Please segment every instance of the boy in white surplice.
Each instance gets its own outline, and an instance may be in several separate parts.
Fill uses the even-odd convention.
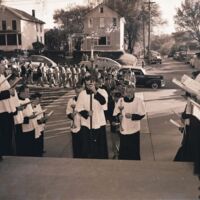
[[[145,115],[145,109],[144,102],[139,98],[135,97],[135,86],[133,85],[127,85],[125,88],[125,95],[119,99],[115,107],[113,114],[116,118],[119,118],[121,124],[120,133],[120,142],[119,155],[119,159],[132,160],[140,160],[140,121]]]

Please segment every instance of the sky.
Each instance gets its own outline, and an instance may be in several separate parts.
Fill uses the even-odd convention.
[[[36,17],[42,20],[46,23],[44,28],[52,28],[56,26],[53,22],[53,14],[56,9],[67,8],[71,6],[80,5],[86,5],[87,0],[3,0],[4,5],[5,5],[19,9],[23,10],[31,14],[33,8],[34,10],[35,8],[36,16]],[[173,17],[176,13],[176,8],[180,6],[183,0],[151,0],[154,2],[159,3],[162,14],[162,18],[167,21],[168,21],[168,24],[159,28],[154,30],[156,34],[169,33],[171,33],[175,31],[173,20]]]
[[[167,33],[171,33],[175,31],[174,20],[174,16],[176,13],[176,8],[180,7],[182,1],[184,0],[154,0],[154,2],[158,3],[160,7],[160,9],[162,13],[162,18],[165,20],[169,23],[163,26],[159,28],[161,29],[156,30],[157,32],[157,34]]]

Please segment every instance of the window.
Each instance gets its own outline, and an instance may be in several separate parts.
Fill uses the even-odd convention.
[[[6,45],[6,39],[5,34],[0,34],[0,45]]]
[[[134,70],[132,71],[136,74],[134,75],[143,75],[141,71],[139,70]]]
[[[106,45],[106,37],[100,37],[99,40],[99,45]]]
[[[100,28],[104,28],[105,26],[104,22],[104,18],[100,18]]]
[[[8,34],[7,37],[7,45],[17,45],[17,39],[16,34]]]
[[[88,26],[89,28],[93,27],[93,19],[91,17],[88,21]]]
[[[117,26],[117,18],[113,18],[113,26]]]
[[[43,43],[42,36],[40,38],[40,42]]]
[[[7,30],[6,21],[4,19],[2,22],[2,30],[5,30],[3,31]]]
[[[18,34],[18,44],[21,45],[22,45],[21,34]]]
[[[17,30],[17,25],[16,20],[12,20],[12,30]]]
[[[100,7],[100,13],[103,13],[103,7]]]
[[[111,37],[107,36],[108,37],[104,36],[102,37],[101,37],[97,40],[96,40],[94,44],[97,45],[110,45],[110,38]]]

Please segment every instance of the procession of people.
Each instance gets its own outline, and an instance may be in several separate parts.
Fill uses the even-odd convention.
[[[123,133],[118,130],[116,120],[124,115],[125,123],[138,123],[142,119],[129,117],[125,112],[121,116],[117,112],[117,116],[113,116],[114,109],[117,110],[117,99],[122,98],[130,98],[128,102],[124,101],[126,109],[126,104],[134,104],[138,100],[134,96],[135,84],[127,84],[127,77],[123,80],[117,81],[114,70],[104,68],[100,71],[96,65],[92,70],[87,68],[86,66],[81,66],[80,70],[71,68],[72,71],[78,71],[78,74],[71,75],[72,84],[69,83],[70,87],[75,89],[76,96],[69,100],[67,103],[66,113],[68,117],[72,122],[71,132],[72,136],[73,158],[87,158],[108,159],[108,152],[106,128],[107,123],[110,123],[112,134],[127,134],[131,135],[135,134],[139,135],[139,125],[137,125],[138,130],[130,133],[123,132]],[[1,108],[0,120],[1,128],[1,148],[0,155],[35,156],[42,156],[44,149],[44,134],[45,124],[48,118],[41,107],[40,102],[41,94],[37,93],[30,95],[29,88],[31,73],[28,69],[28,74],[25,73],[24,66],[21,67],[21,76],[18,76],[15,70],[12,74],[6,74],[7,67],[5,64],[1,64],[0,98]],[[133,110],[133,114],[145,116],[144,105],[143,103],[138,105],[142,107],[143,113],[141,114],[138,109],[130,105]],[[64,71],[66,72],[71,69],[67,67],[60,67],[60,76]],[[40,78],[46,76],[42,71],[40,65],[39,67],[41,75]],[[132,93],[127,97],[124,92],[129,90]],[[64,88],[67,83],[65,79],[63,85]],[[29,63],[27,69],[31,68],[31,63]],[[137,136],[137,144],[139,141],[139,136]],[[125,159],[127,158],[122,156],[121,159]]]
[[[58,64],[57,66],[53,66],[50,64],[44,63],[34,64],[30,61],[22,61],[20,62],[16,60],[10,59],[6,59],[4,56],[4,59],[0,61],[5,67],[5,75],[8,75],[13,73],[18,77],[22,77],[22,82],[26,84],[39,86],[44,87],[58,87],[71,88],[75,88],[76,84],[82,80],[88,70],[88,66],[84,64],[81,65],[77,64]]]
[[[41,94],[37,93],[30,96],[28,84],[32,84],[37,80],[37,84],[44,86],[45,81],[49,81],[49,87],[69,87],[75,90],[75,96],[70,99],[66,104],[66,117],[71,120],[71,130],[73,154],[74,158],[108,159],[108,155],[107,132],[110,131],[114,157],[123,160],[140,160],[140,137],[141,121],[145,116],[145,108],[143,100],[135,96],[136,84],[136,79],[128,72],[117,80],[115,69],[109,68],[101,68],[101,70],[96,66],[89,68],[86,66],[59,66],[57,70],[47,66],[39,65],[37,69],[38,77],[32,76],[31,63],[25,67],[22,65],[20,70],[13,70],[11,74],[5,72],[9,67],[1,63],[0,68],[0,157],[6,155],[29,156],[42,156],[44,151],[44,140],[45,124],[49,116],[45,114],[45,110],[41,107],[40,102]],[[175,161],[191,161],[197,163],[200,161],[198,138],[198,133],[194,131],[199,130],[199,121],[198,114],[194,114],[194,106],[187,102],[186,108],[182,115],[184,122],[184,127],[179,130],[184,133],[182,145],[175,156]],[[200,169],[199,164],[196,164],[196,172]],[[116,136],[119,140],[119,144],[116,143]],[[21,86],[16,88],[17,83]],[[109,124],[110,129],[106,128]]]

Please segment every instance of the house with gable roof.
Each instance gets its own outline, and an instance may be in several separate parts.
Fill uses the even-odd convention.
[[[36,11],[32,10],[32,15],[20,10],[2,5],[0,7],[0,50],[7,51],[12,51],[16,49],[21,49],[23,50],[32,49],[32,43],[38,41],[42,43],[44,43],[44,24],[46,23],[40,20],[35,17],[35,12]]]
[[[116,12],[104,4],[102,3],[94,8],[88,13],[87,14],[84,19],[84,33],[85,37],[83,42],[82,49],[84,51],[91,51],[92,47],[95,51],[123,51],[124,49],[124,31],[125,19]]]

